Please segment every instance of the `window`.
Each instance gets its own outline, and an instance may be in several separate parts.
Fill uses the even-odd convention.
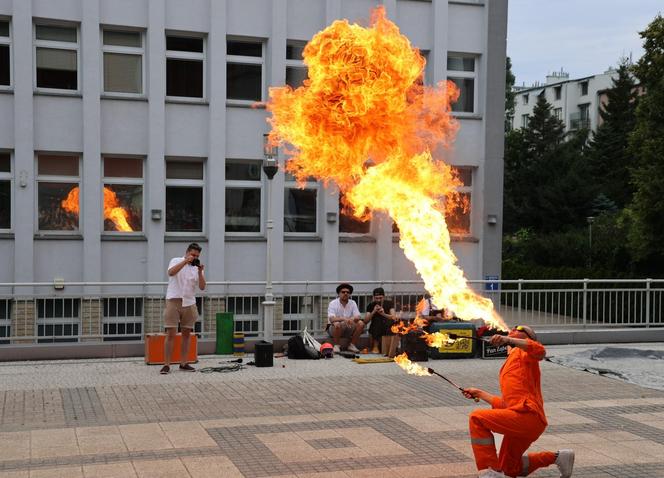
[[[66,90],[78,90],[78,57],[79,53],[78,32],[76,27],[71,27],[48,25],[35,25],[35,51],[36,79],[35,83],[37,88],[42,88]]]
[[[37,197],[38,219],[38,231],[79,231],[80,199],[80,183],[79,160],[78,156],[40,154],[38,158],[37,173]]]
[[[205,60],[204,41],[202,37],[166,35],[166,95],[172,97],[204,98],[204,93]]]
[[[342,192],[339,195],[339,232],[342,233],[368,234],[370,232],[371,224],[370,220],[363,221],[354,216],[351,207],[345,203],[345,199]]]
[[[286,50],[286,84],[295,89],[303,85],[304,80],[306,80],[308,76],[308,69],[304,64],[302,55],[304,48],[304,44],[301,44],[293,42],[289,43]]]
[[[227,159],[225,167],[226,191],[225,200],[226,204],[225,219],[225,232],[230,233],[259,233],[261,229],[261,197],[262,193],[261,172],[261,165],[259,161],[243,160],[235,160]]]
[[[527,128],[528,126],[529,120],[529,116],[528,114],[525,114],[521,115],[521,128]]]
[[[0,152],[0,230],[7,229],[11,229],[12,225],[11,221],[12,215],[12,184],[11,161],[11,155],[8,153]]]
[[[529,96],[528,94],[524,94],[522,97],[523,101],[523,104],[526,105],[529,103]]]
[[[170,159],[166,163],[166,233],[203,233],[204,167],[203,161],[193,161]]]
[[[102,35],[103,67],[103,92],[108,93],[130,94],[143,95],[143,60],[144,52],[142,32],[103,30]]]
[[[452,167],[462,185],[457,188],[458,196],[453,204],[449,204],[446,208],[446,222],[450,233],[453,234],[467,235],[471,233],[471,216],[472,182],[473,168],[469,167]]]
[[[8,21],[0,20],[0,86],[11,86],[11,48],[10,25]]]
[[[310,233],[315,234],[317,231],[317,206],[318,184],[311,178],[300,187],[292,175],[286,174],[284,205],[284,233]]]
[[[259,42],[242,41],[228,39],[227,44],[227,99],[234,100],[261,101],[263,92],[263,44]],[[291,55],[297,55],[292,50]]]
[[[103,231],[107,232],[114,231],[123,232],[142,231],[143,191],[143,160],[139,158],[109,157],[103,157],[103,194],[102,215],[104,223]]]
[[[249,336],[256,336],[259,331],[259,304],[263,299],[262,297],[240,296],[229,296],[226,300],[226,311],[234,314],[235,331],[244,333]]]
[[[314,330],[314,322],[318,316],[316,304],[313,296],[284,296],[283,301],[283,329],[284,335],[294,335],[298,333],[306,327],[310,330]]]
[[[562,108],[554,108],[553,113],[554,113],[554,117],[559,120],[562,120],[563,117],[562,112]]]
[[[475,84],[477,77],[477,66],[476,57],[472,56],[456,55],[449,55],[447,59],[447,79],[455,84],[460,91],[460,95],[456,103],[452,103],[452,111],[457,112],[473,113],[476,112]]]
[[[588,93],[588,81],[585,81],[580,83],[580,95],[583,96],[587,95]]]
[[[103,341],[142,340],[143,313],[143,299],[139,297],[121,297],[117,298],[103,298]]]
[[[562,86],[558,86],[554,88],[554,94],[555,100],[560,100],[561,98]]]
[[[10,342],[9,338],[11,335],[11,300],[7,299],[0,299],[0,344],[9,344]]]
[[[79,311],[80,309],[80,300],[73,298],[53,298],[51,299],[36,299],[37,313],[37,336],[43,338],[38,338],[38,343],[69,342],[77,342],[79,333],[80,319]]]

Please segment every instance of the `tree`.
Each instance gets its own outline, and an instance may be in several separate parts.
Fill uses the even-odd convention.
[[[629,136],[634,128],[637,92],[635,83],[629,70],[630,66],[624,58],[620,63],[617,71],[618,75],[612,82],[612,88],[606,92],[608,101],[600,110],[600,115],[603,121],[591,141],[587,156],[592,177],[591,183],[597,188],[597,194],[602,196],[602,200],[611,202],[618,208],[623,208],[631,200],[634,188],[631,183],[629,171],[634,165],[634,158],[629,148]]]
[[[664,184],[664,17],[658,15],[640,35],[644,41],[644,55],[634,66],[633,71],[644,90],[636,110],[636,124],[630,139],[630,150],[635,157],[636,165],[631,173],[635,192],[630,208],[632,225],[629,235],[630,241],[635,257],[654,270],[660,271],[664,261]]]
[[[506,57],[506,69],[505,114],[505,132],[509,132],[512,128],[512,124],[514,116],[515,106],[515,99],[516,95],[513,89],[515,82],[515,77],[511,68],[512,66],[510,57]]]

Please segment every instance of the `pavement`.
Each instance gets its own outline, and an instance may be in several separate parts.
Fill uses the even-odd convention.
[[[277,358],[273,368],[258,368],[248,365],[237,371],[205,373],[174,372],[159,376],[159,366],[148,366],[140,359],[114,359],[0,363],[0,477],[312,477],[457,477],[477,477],[467,432],[467,414],[481,405],[464,399],[458,391],[439,378],[409,376],[393,363],[360,365],[339,356],[329,360],[299,361]],[[622,381],[612,376],[593,374],[544,360],[541,364],[545,404],[550,426],[531,449],[573,448],[576,452],[575,477],[664,477],[664,391]],[[460,359],[429,361],[428,365],[463,386],[476,386],[497,393],[497,375],[503,360]],[[559,357],[577,353],[585,348],[549,346],[548,356]],[[196,368],[217,366],[233,357],[204,356]],[[555,466],[530,476],[558,477]]]

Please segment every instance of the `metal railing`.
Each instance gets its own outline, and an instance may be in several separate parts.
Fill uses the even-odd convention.
[[[123,283],[0,283],[0,347],[12,344],[74,342],[143,341],[146,334],[162,332],[166,283],[131,282]],[[664,327],[664,280],[599,280],[581,279],[577,280],[540,280],[469,281],[469,285],[478,293],[491,299],[497,311],[508,324],[527,324],[551,329],[631,327]],[[197,300],[199,318],[195,330],[201,337],[212,339],[216,334],[216,313],[233,312],[236,330],[248,337],[263,337],[263,328],[265,282],[208,282],[208,287]],[[276,303],[273,328],[276,338],[294,334],[306,327],[316,333],[322,333],[327,322],[327,305],[336,295],[334,290],[338,282],[310,281],[273,282]],[[353,296],[362,314],[371,300],[371,290],[379,285],[385,288],[388,298],[394,302],[397,314],[403,318],[413,317],[424,292],[422,283],[417,281],[356,282]]]

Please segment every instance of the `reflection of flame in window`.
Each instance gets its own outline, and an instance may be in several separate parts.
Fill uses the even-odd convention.
[[[107,187],[104,187],[104,203],[103,207],[104,213],[104,219],[110,219],[115,225],[117,230],[122,231],[133,231],[127,220],[129,216],[128,211],[120,206],[116,193]],[[79,187],[74,187],[68,194],[66,198],[61,201],[61,206],[65,211],[78,215],[79,213]]]

